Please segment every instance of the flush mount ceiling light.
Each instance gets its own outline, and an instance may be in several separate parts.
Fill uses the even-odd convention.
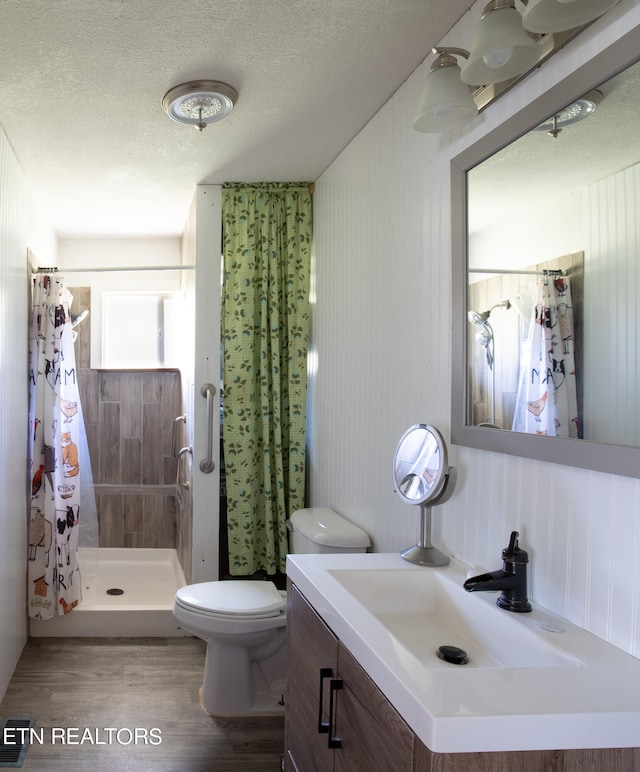
[[[180,123],[195,126],[200,132],[209,124],[223,119],[231,112],[238,97],[237,92],[230,85],[214,80],[198,80],[184,83],[174,87],[167,92],[162,100],[162,107],[173,120]]]
[[[619,2],[619,0],[529,0],[523,15],[523,22],[524,28],[532,32],[539,33],[558,32],[575,28],[591,22],[603,14]]]
[[[475,29],[468,62],[462,67],[461,76],[464,83],[478,86],[498,83],[519,76],[534,66],[540,57],[541,52],[535,39],[524,29],[521,15],[516,9],[514,0],[493,0],[484,7],[481,20]]]
[[[425,81],[421,99],[412,125],[415,130],[425,133],[439,132],[459,127],[468,123],[477,115],[478,108],[467,85],[460,80],[460,70],[455,56],[468,56],[468,52],[462,49],[450,48],[434,48],[431,52],[439,55],[432,65]]]
[[[547,131],[552,137],[556,138],[563,128],[583,120],[593,114],[603,98],[603,94],[598,90],[594,90],[565,108],[534,128],[535,131]]]

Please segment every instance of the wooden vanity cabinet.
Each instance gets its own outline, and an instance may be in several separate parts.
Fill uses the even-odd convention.
[[[285,770],[304,772],[324,772],[333,769],[333,754],[327,751],[328,733],[318,731],[319,715],[328,721],[328,687],[327,676],[337,677],[338,640],[295,587],[289,581],[288,586],[287,628],[287,686],[285,700]]]
[[[379,689],[345,647],[339,643],[338,672],[343,685],[337,696],[337,714],[335,722],[336,735],[341,739],[341,748],[335,750],[334,772],[342,772],[382,770],[411,770],[414,747],[414,734]]]
[[[501,772],[625,772],[640,772],[640,748],[554,750],[469,753],[434,753],[421,742],[355,659],[323,621],[292,582],[288,579],[288,612],[287,623],[288,653],[285,728],[285,771],[290,772]],[[338,741],[339,747],[331,748],[329,740]]]
[[[336,772],[412,770],[414,734],[359,664],[325,624],[294,585],[290,583],[287,621],[288,649],[288,666],[285,729],[285,769],[291,772],[323,772],[328,769]]]

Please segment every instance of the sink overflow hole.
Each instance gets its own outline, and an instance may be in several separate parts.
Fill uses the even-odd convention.
[[[450,645],[441,645],[437,652],[437,656],[444,661],[457,665],[463,665],[468,663],[468,657],[466,651],[458,647]]]
[[[123,595],[125,591],[119,588],[111,588],[107,590],[106,589],[106,594],[112,596],[116,596]]]

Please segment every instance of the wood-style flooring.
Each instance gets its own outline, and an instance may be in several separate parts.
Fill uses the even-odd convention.
[[[37,733],[29,747],[22,769],[32,772],[222,772],[276,772],[280,770],[284,744],[284,721],[282,717],[223,720],[211,718],[200,708],[198,691],[202,681],[205,649],[203,641],[193,638],[36,638],[28,641],[0,707],[0,718],[34,718]],[[131,740],[137,728],[138,742]]]

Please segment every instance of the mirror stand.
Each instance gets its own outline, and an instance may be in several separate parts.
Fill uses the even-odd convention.
[[[434,547],[431,542],[431,505],[447,501],[453,493],[457,476],[456,469],[448,465],[447,450],[443,437],[435,427],[427,424],[416,424],[404,433],[397,447],[393,463],[394,488],[401,499],[407,503],[420,506],[420,522],[417,544],[401,552],[401,556],[407,561],[418,565],[435,567],[448,565],[450,561],[448,556]]]
[[[435,567],[449,565],[450,558],[431,544],[431,507],[423,503],[420,507],[420,516],[418,542],[415,546],[409,548],[401,552],[401,556],[406,560],[415,564]]]

